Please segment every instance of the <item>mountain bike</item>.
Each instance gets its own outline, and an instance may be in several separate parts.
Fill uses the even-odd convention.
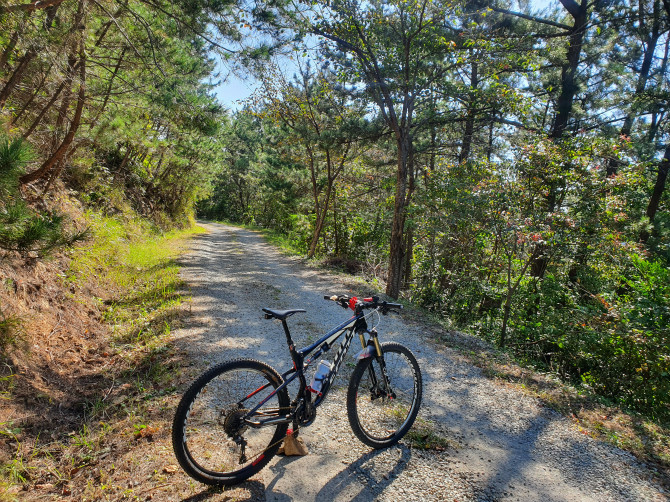
[[[173,449],[180,465],[188,475],[202,483],[216,485],[232,485],[240,483],[260,471],[277,452],[291,424],[294,434],[315,421],[317,408],[323,403],[341,366],[355,334],[359,337],[362,349],[355,357],[357,361],[349,381],[346,399],[347,415],[354,435],[365,444],[377,449],[394,445],[408,432],[418,413],[422,397],[422,377],[416,358],[408,348],[396,342],[380,343],[375,327],[368,328],[368,321],[373,315],[399,311],[403,305],[381,301],[376,297],[361,299],[344,295],[323,296],[354,312],[350,318],[307,347],[296,349],[287,324],[287,318],[305,309],[279,310],[264,308],[265,318],[281,320],[293,367],[280,374],[268,364],[253,359],[243,358],[217,364],[206,371],[186,390],[176,410],[172,432]],[[332,364],[321,360],[311,384],[307,384],[305,372],[342,337]],[[291,400],[288,387],[296,378],[299,384],[296,394]]]

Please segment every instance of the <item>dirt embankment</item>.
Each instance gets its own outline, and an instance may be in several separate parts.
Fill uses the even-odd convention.
[[[94,398],[101,384],[101,370],[114,361],[110,359],[108,345],[109,329],[102,321],[98,302],[92,299],[102,292],[83,290],[73,284],[69,285],[65,277],[69,261],[69,256],[60,255],[45,261],[7,256],[0,264],[0,303],[7,326],[2,335],[6,338],[0,371],[2,391],[6,393],[0,409],[0,423],[4,428],[21,429],[19,439],[47,431],[52,435],[57,434],[59,428],[67,429],[80,421],[84,403]],[[11,437],[0,438],[0,450],[5,461],[12,453]]]
[[[123,264],[116,283],[108,278],[109,268],[90,251],[98,241],[88,241],[86,249],[61,251],[46,258],[22,257],[12,253],[3,254],[0,265],[0,500],[28,499],[99,500],[109,488],[105,473],[125,464],[119,459],[129,452],[141,452],[160,430],[169,430],[169,406],[162,405],[162,400],[172,396],[184,363],[170,343],[170,330],[179,323],[180,297],[169,257],[145,266]],[[127,467],[121,484],[113,488],[112,493],[125,493],[133,470]],[[141,289],[133,289],[133,277],[159,277],[155,284],[144,282]],[[117,230],[123,229],[123,221],[102,221]],[[126,248],[131,239],[121,233],[117,240]],[[84,259],[89,260],[85,269],[75,266]],[[104,256],[105,260],[120,261],[118,256]],[[151,468],[161,472],[166,463]],[[139,236],[143,244],[147,236]]]

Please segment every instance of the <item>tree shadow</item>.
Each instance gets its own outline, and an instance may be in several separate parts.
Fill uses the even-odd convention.
[[[373,450],[364,454],[331,477],[326,484],[322,486],[314,496],[314,500],[320,501],[324,500],[345,499],[355,501],[372,500],[387,487],[405,470],[411,459],[411,449],[404,445],[399,445],[392,448],[383,450]],[[293,500],[290,496],[280,492],[277,488],[277,482],[286,476],[292,463],[304,457],[285,457],[269,468],[274,474],[273,479],[267,484],[265,492],[271,494],[273,502],[283,502]],[[316,474],[322,469],[331,467],[322,466],[318,461],[319,457],[314,454],[309,465],[309,470]],[[386,457],[382,462],[381,455],[387,456],[391,454],[398,455],[393,462]],[[365,477],[365,482],[361,484],[360,477]]]
[[[216,502],[228,502],[226,501],[245,502],[260,501],[265,500],[265,487],[263,483],[255,480],[245,482],[230,489],[225,490],[221,487],[212,486],[198,493],[180,500],[183,502],[202,502],[210,500],[223,495],[223,498],[216,498]],[[239,492],[243,490],[248,492],[248,497]]]
[[[340,493],[356,479],[359,474],[366,478],[366,485],[372,493],[363,490],[351,500],[356,501],[368,500],[374,498],[373,494],[381,492],[387,487],[408,467],[413,451],[402,443],[390,450],[373,450],[363,455],[334,477],[317,493],[317,500],[325,500],[333,492]],[[390,468],[386,465],[378,466],[375,460],[381,455],[390,451],[399,451],[400,454]]]

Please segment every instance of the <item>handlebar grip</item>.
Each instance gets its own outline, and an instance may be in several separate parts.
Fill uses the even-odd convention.
[[[336,301],[340,298],[336,295],[324,295],[324,299],[327,300]]]

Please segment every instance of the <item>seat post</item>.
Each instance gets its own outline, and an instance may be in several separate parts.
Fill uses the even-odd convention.
[[[301,372],[302,369],[304,360],[302,355],[297,351],[295,347],[287,325],[286,319],[281,319],[282,325],[284,329],[289,350],[292,360],[297,371],[299,368]],[[302,388],[307,385],[304,376],[305,375],[300,374],[301,389]]]
[[[288,343],[290,350],[293,345],[294,345],[290,334],[286,319],[284,318],[285,319],[281,319],[281,321],[286,337],[287,341],[287,345]]]

